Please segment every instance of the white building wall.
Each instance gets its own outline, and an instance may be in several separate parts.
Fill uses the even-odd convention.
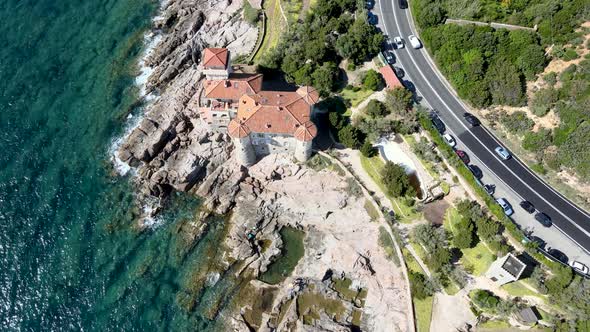
[[[293,136],[287,135],[276,134],[262,133],[250,133],[252,144],[257,155],[262,156],[277,153],[289,153],[294,154],[295,152],[297,140]]]
[[[306,161],[311,157],[312,151],[312,141],[302,141],[296,140],[295,156],[298,161],[302,162]]]

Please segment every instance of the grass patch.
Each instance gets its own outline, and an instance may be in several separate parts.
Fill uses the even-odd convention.
[[[485,322],[478,325],[479,328],[488,329],[507,329],[511,328],[511,326],[508,322],[500,320],[489,320]]]
[[[457,294],[460,290],[461,288],[456,284],[453,281],[449,280],[447,285],[444,286],[444,288],[445,292],[449,295],[453,295]]]
[[[396,253],[393,240],[387,231],[383,226],[379,226],[379,245],[384,249],[387,258],[393,261],[395,265],[399,267],[400,265],[399,257]]]
[[[364,169],[390,201],[392,205],[397,218],[401,222],[408,223],[421,217],[421,213],[416,212],[412,207],[406,205],[401,199],[392,197],[388,195],[385,186],[382,182],[380,173],[385,164],[379,155],[370,158],[360,155],[361,163]]]
[[[485,245],[481,240],[474,248],[464,249],[462,251],[464,256],[461,258],[461,262],[467,271],[471,270],[473,275],[480,276],[484,274],[492,263],[496,258]]]
[[[518,297],[529,296],[534,296],[536,297],[543,298],[543,295],[539,293],[532,290],[525,285],[525,281],[526,279],[522,280],[521,280],[503,285],[500,287],[503,289],[507,292],[512,296]]]
[[[260,48],[255,57],[255,62],[259,61],[263,55],[278,44],[281,35],[283,31],[287,24],[284,19],[281,13],[279,6],[279,0],[270,0],[263,2],[263,8],[267,16],[265,37]]]
[[[364,207],[371,219],[371,221],[375,221],[379,219],[379,214],[377,210],[373,204],[372,203],[372,202],[367,199],[365,199]]]
[[[413,299],[416,319],[417,332],[426,332],[430,331],[430,327],[432,312],[433,297],[432,296],[422,299]]]
[[[293,24],[294,23],[298,20],[300,15],[303,8],[303,1],[301,0],[280,0],[280,2],[289,22],[289,24]]]
[[[365,89],[361,89],[357,91],[354,91],[354,89],[346,88],[344,88],[340,93],[343,99],[344,99],[349,102],[352,107],[357,107],[360,103],[366,99],[371,95],[375,92],[374,91]]]
[[[433,297],[431,296],[424,299],[417,299],[413,297],[412,300],[414,305],[415,317],[418,332],[428,332],[430,329],[430,325],[432,313],[432,309]],[[424,271],[408,250],[404,248],[402,251],[408,270],[412,272],[420,273],[425,275]]]

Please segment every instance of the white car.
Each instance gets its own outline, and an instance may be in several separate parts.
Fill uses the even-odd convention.
[[[447,144],[452,147],[454,148],[456,146],[456,142],[454,138],[449,134],[444,134],[443,137]]]
[[[582,263],[577,261],[573,261],[571,264],[571,267],[575,270],[582,274],[587,275],[588,275],[589,269],[587,266]]]
[[[394,47],[397,49],[403,49],[404,47],[404,43],[403,39],[399,36],[393,38]]]
[[[408,36],[408,38],[410,43],[414,49],[418,49],[422,47],[422,45],[420,41],[416,36],[412,35]]]
[[[502,208],[505,214],[508,216],[512,215],[514,212],[512,209],[512,208],[508,202],[503,198],[500,198],[496,199],[496,201]]]
[[[495,148],[495,152],[503,159],[506,160],[510,159],[511,155],[510,154],[505,148],[499,146]]]

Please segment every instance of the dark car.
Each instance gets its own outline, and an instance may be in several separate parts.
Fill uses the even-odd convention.
[[[539,248],[543,249],[544,248],[546,244],[544,240],[536,236],[531,236],[530,238],[531,242],[536,243],[538,248]]]
[[[563,263],[566,264],[568,263],[569,259],[564,253],[556,249],[550,249],[548,252],[554,259]]]
[[[480,122],[478,118],[473,115],[469,113],[464,113],[464,115],[463,115],[465,119],[470,125],[472,127],[474,127],[480,125]]]
[[[371,13],[368,13],[368,23],[372,25],[376,25],[378,23],[378,19],[377,16]]]
[[[552,223],[552,222],[549,216],[542,212],[539,212],[534,216],[536,220],[544,226],[547,227],[551,227]]]
[[[433,124],[437,130],[441,135],[444,133],[446,128],[444,124],[437,115],[432,115],[431,120]]]
[[[534,213],[536,210],[534,206],[531,202],[527,201],[521,201],[519,204],[521,207],[522,208],[530,214]]]
[[[366,1],[366,9],[369,9],[370,10],[374,8],[375,2],[373,0],[370,0]]]
[[[398,78],[403,78],[405,75],[405,73],[403,69],[399,67],[393,67],[395,73]]]
[[[458,157],[466,164],[468,164],[470,161],[469,157],[465,151],[459,150],[457,150],[455,151]]]
[[[390,51],[386,51],[385,53],[384,51],[384,55],[386,59],[386,61],[390,64],[394,64],[395,62],[395,58],[394,54]]]
[[[481,179],[483,176],[483,174],[481,170],[478,166],[473,165],[469,165],[468,167],[473,174],[477,179]]]
[[[399,0],[399,3],[400,9],[406,9],[408,6],[407,0]]]
[[[493,195],[495,192],[495,190],[496,186],[492,184],[486,184],[485,186],[484,184],[484,189],[489,195]]]

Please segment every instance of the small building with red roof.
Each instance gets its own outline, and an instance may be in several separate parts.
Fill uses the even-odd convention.
[[[379,67],[379,71],[382,75],[385,81],[387,89],[393,89],[399,87],[403,87],[402,83],[400,81],[394,71],[390,65],[386,65],[380,68]]]

